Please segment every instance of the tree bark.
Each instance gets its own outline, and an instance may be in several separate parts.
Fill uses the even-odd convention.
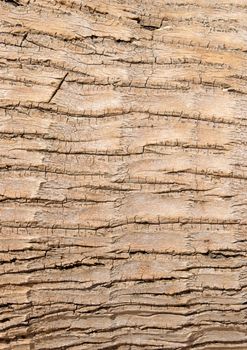
[[[0,350],[104,350],[108,349],[185,350],[247,350],[246,310],[247,266],[247,121],[247,74],[247,2],[239,0],[72,0],[9,0],[0,2],[0,223]]]

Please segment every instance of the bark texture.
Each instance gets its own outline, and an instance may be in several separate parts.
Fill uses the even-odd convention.
[[[0,350],[108,350],[112,349],[183,350],[247,350],[247,119],[247,1],[243,0],[8,0],[0,2],[0,219]]]

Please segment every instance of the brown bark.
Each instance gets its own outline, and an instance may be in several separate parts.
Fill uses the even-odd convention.
[[[247,275],[247,201],[246,100],[247,2],[239,0],[164,0],[11,0],[0,2],[0,230],[0,350],[98,350],[102,349],[227,350],[247,349],[246,307]]]

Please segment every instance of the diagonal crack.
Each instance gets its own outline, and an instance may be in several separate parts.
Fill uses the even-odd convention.
[[[62,85],[69,73],[67,72],[64,77],[63,77],[58,85],[52,94],[48,101],[49,104],[51,101],[55,96],[58,91],[61,87]]]

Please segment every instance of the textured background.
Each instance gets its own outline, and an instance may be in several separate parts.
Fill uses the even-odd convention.
[[[0,0],[0,223],[0,350],[126,350],[130,349],[165,350],[247,350],[247,184],[247,1],[235,0],[73,0]]]

